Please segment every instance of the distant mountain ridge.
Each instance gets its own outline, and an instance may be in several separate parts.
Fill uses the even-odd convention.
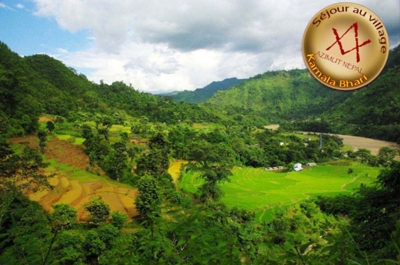
[[[199,88],[193,91],[187,91],[189,90],[181,91],[177,91],[167,94],[163,94],[163,96],[169,96],[173,99],[177,101],[181,101],[189,103],[200,103],[205,101],[212,97],[217,91],[229,89],[229,88],[238,84],[246,80],[247,79],[238,79],[235,77],[226,79],[222,81],[215,81],[211,83],[203,88]]]

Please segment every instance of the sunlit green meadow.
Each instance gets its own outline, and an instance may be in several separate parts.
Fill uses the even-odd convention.
[[[371,184],[376,178],[379,173],[380,169],[358,164],[338,163],[334,165],[323,164],[313,167],[305,167],[304,171],[296,172],[286,172],[282,173],[270,171],[262,169],[248,168],[234,168],[229,182],[222,183],[222,188],[224,195],[221,200],[224,203],[229,207],[235,207],[255,211],[258,221],[270,220],[274,212],[283,207],[320,195],[327,195],[331,196],[339,194],[349,194],[362,183],[367,184]],[[202,180],[198,178],[198,173],[189,173],[185,174],[179,183],[180,188],[190,193],[195,193],[198,187],[202,185]],[[348,172],[350,167],[353,171],[350,175]]]

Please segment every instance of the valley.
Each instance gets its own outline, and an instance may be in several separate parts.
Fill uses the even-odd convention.
[[[307,167],[301,172],[271,172],[264,169],[254,169],[246,167],[235,167],[232,171],[233,175],[230,181],[221,187],[225,194],[221,200],[230,208],[234,207],[255,211],[257,222],[270,221],[274,213],[279,209],[285,208],[310,198],[311,194],[318,195],[332,195],[350,192],[360,184],[372,184],[381,169],[364,166],[350,161],[345,161],[341,163],[324,163],[314,167]],[[38,202],[48,211],[53,211],[52,204],[66,203],[73,207],[77,210],[79,220],[83,222],[88,218],[83,206],[91,200],[101,196],[105,203],[109,205],[112,212],[116,211],[127,214],[130,219],[138,215],[133,203],[137,195],[137,189],[111,179],[107,177],[105,172],[100,168],[95,169],[97,175],[86,170],[89,163],[87,155],[82,151],[82,140],[75,138],[74,142],[70,142],[72,135],[53,135],[48,142],[44,155],[50,166],[44,171],[57,174],[48,181],[54,186],[54,191],[44,190],[29,194],[30,199]],[[181,166],[188,161],[176,160],[170,164],[168,171],[171,176],[176,187],[191,193],[196,193],[198,188],[204,183],[197,174],[184,174],[183,178],[179,180]],[[343,143],[354,147],[370,149],[376,156],[380,147],[386,146],[392,148],[398,146],[394,143],[359,137],[339,135],[343,138]],[[20,145],[38,146],[38,138],[31,136],[10,139],[17,150]],[[109,129],[117,135],[130,129],[127,127],[114,125]],[[53,119],[42,117],[38,119],[44,124]],[[356,171],[351,175],[347,174],[348,167]],[[270,125],[265,128],[277,129],[279,125]],[[203,130],[208,127],[195,125]]]
[[[180,95],[187,100],[196,100],[196,104],[173,100],[171,96],[155,96],[138,90],[120,81],[97,84],[55,59],[43,54],[21,57],[0,42],[0,94],[0,230],[3,240],[0,244],[0,264],[293,264],[381,264],[382,258],[395,263],[398,253],[394,239],[399,238],[399,164],[396,157],[399,153],[398,90],[400,47],[393,49],[387,67],[376,81],[364,90],[348,93],[342,93],[324,88],[303,69],[270,71],[244,80],[235,79],[212,83],[207,89]],[[323,148],[320,148],[320,135],[312,132],[322,132]]]

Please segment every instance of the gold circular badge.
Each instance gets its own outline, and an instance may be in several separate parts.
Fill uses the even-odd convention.
[[[326,86],[333,89],[345,91],[357,90],[365,86],[374,80],[381,72],[387,60],[389,51],[389,37],[385,28],[382,22],[377,15],[367,8],[358,4],[344,2],[331,5],[318,12],[311,20],[307,26],[303,38],[302,45],[303,59],[311,74],[320,82]]]

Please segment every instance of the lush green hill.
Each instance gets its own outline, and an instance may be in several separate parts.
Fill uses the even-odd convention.
[[[213,96],[217,91],[221,90],[225,90],[246,80],[244,79],[231,78],[221,81],[216,81],[202,88],[197,89],[193,91],[187,91],[187,90],[180,92],[176,92],[166,95],[171,96],[174,100],[178,101],[182,101],[190,103],[198,103],[203,102],[207,100]]]
[[[350,98],[330,111],[329,120],[335,120],[338,125],[334,130],[344,130],[349,127],[349,133],[370,137],[400,142],[400,46],[390,51],[390,58],[384,72],[372,83],[367,87],[357,92]]]
[[[389,59],[381,75],[367,87],[355,92],[344,92],[328,89],[312,78],[306,70],[274,71],[258,75],[228,89],[215,93],[213,97],[207,101],[203,105],[225,114],[231,115],[234,119],[243,123],[260,125],[264,123],[281,123],[284,128],[329,132],[357,135],[400,142],[400,46],[390,51]]]
[[[44,112],[60,115],[66,115],[68,111],[76,107],[76,103],[67,91],[60,90],[34,70],[30,66],[27,62],[17,54],[11,51],[5,44],[0,42],[0,116],[1,132],[11,135],[30,133],[34,132],[37,128],[37,121],[40,114]]]
[[[61,62],[47,55],[42,54],[38,55],[28,56],[23,58],[26,63],[44,79],[59,89],[77,97],[81,96],[87,91],[92,88],[92,83],[87,79],[85,75],[77,73],[75,69],[67,67]]]
[[[0,42],[0,104],[0,132],[7,132],[8,136],[34,133],[38,128],[37,123],[39,116],[44,113],[62,116],[70,121],[76,121],[95,120],[97,114],[113,117],[117,112],[119,117],[128,115],[137,118],[145,116],[150,121],[156,122],[177,123],[181,121],[194,122],[230,122],[229,119],[200,106],[181,102],[175,102],[170,99],[156,96],[138,91],[122,82],[115,82],[110,85],[102,83],[96,84],[89,81],[85,76],[66,66],[61,62],[46,55],[36,55],[23,58],[10,50],[6,44]]]
[[[399,46],[390,51],[389,58],[384,70],[376,80],[365,88],[353,93],[351,97],[327,110],[321,116],[323,119],[319,121],[305,121],[294,124],[294,128],[309,130],[317,129],[322,131],[357,135],[380,139],[400,142],[400,46]]]
[[[276,122],[283,119],[288,120],[299,119],[307,117],[311,115],[316,115],[328,110],[337,104],[342,102],[352,94],[350,93],[344,93],[328,89],[320,84],[310,76],[306,70],[292,70],[290,71],[274,71],[258,75],[243,82],[225,91],[219,91],[209,100],[205,104],[209,106],[217,107],[222,111],[226,110],[227,113],[236,114],[238,120],[247,117],[253,117],[253,119],[261,119],[268,122]]]

